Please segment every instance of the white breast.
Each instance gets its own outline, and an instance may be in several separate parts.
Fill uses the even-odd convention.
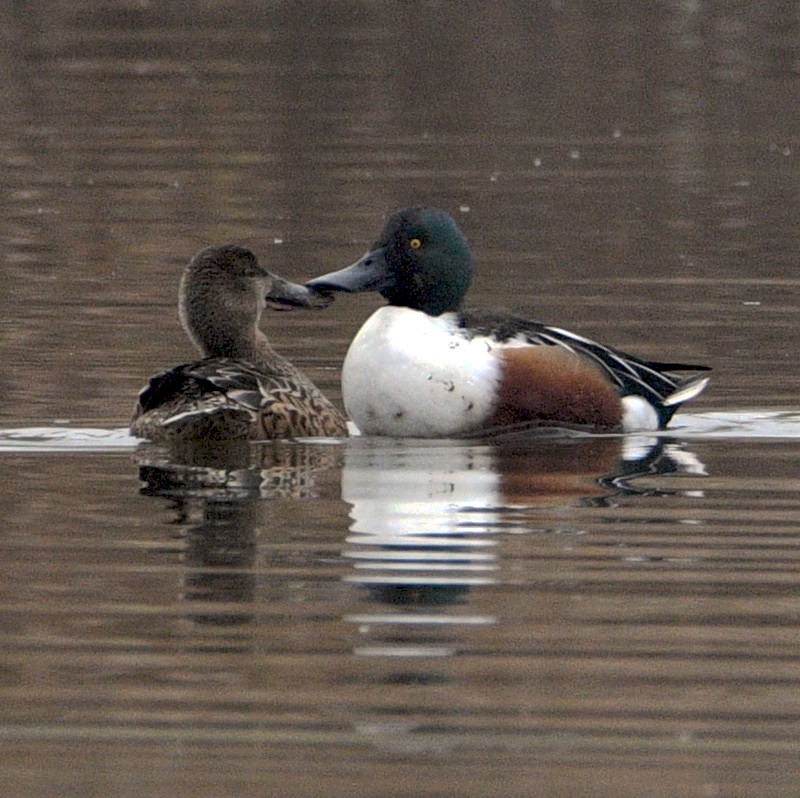
[[[431,317],[419,311],[389,306],[378,310],[365,323],[351,344],[344,362],[342,376],[343,398],[347,412],[363,434],[405,437],[455,437],[477,428],[492,411],[499,365],[486,338],[467,339],[457,326],[454,314]]]

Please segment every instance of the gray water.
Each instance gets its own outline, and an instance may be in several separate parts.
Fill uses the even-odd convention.
[[[797,364],[800,10],[796,4],[511,2],[109,3],[6,3],[1,7],[0,184],[3,283],[0,292],[0,794],[12,796],[552,796],[796,796],[800,765],[800,547],[797,452],[800,423]],[[512,309],[648,357],[712,364],[713,382],[662,437],[512,438],[481,442],[305,441],[258,445],[188,464],[123,434],[137,392],[150,373],[193,357],[174,308],[179,273],[195,250],[235,240],[252,248],[269,268],[297,281],[348,264],[366,250],[389,211],[418,201],[441,205],[458,219],[474,251],[473,302]],[[339,402],[339,370],[348,342],[380,299],[342,296],[329,310],[265,317],[263,326],[275,345]]]

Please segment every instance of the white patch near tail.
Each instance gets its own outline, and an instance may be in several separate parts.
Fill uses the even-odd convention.
[[[638,432],[659,430],[659,416],[652,404],[643,397],[635,394],[630,394],[622,398],[623,412],[622,428],[624,432]]]
[[[659,415],[653,405],[643,397],[635,394],[630,394],[622,398],[623,410],[623,419],[622,426],[624,432],[645,432],[659,429]],[[687,380],[681,384],[663,400],[663,407],[673,407],[684,403],[698,396],[707,386],[710,380],[710,376],[698,376]]]

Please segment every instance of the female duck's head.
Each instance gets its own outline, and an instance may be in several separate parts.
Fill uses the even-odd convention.
[[[304,287],[285,280],[261,267],[253,253],[244,247],[231,244],[204,249],[195,256],[184,271],[179,292],[179,310],[181,321],[187,333],[205,357],[252,358],[260,346],[267,342],[258,326],[262,311],[267,306],[276,309],[288,309],[292,307],[324,307],[330,300]]]

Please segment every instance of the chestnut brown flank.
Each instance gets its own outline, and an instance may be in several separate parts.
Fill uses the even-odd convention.
[[[622,406],[619,394],[603,372],[586,358],[556,346],[505,347],[500,353],[501,377],[497,402],[492,420],[492,426],[504,426],[529,421],[545,421],[571,425],[588,426],[610,430],[618,428],[622,420]]]

